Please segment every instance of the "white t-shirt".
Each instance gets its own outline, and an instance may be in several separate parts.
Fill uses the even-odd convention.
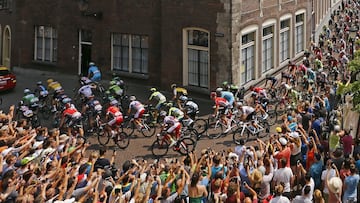
[[[286,197],[282,196],[278,196],[273,198],[272,198],[269,203],[290,203],[290,200]]]
[[[302,194],[304,194],[304,188],[308,185],[309,185],[311,189],[310,190],[308,197],[311,202],[313,199],[313,195],[315,184],[313,178],[311,178],[310,181],[310,183],[304,185],[302,189]]]
[[[291,179],[293,176],[293,174],[291,168],[287,167],[283,168],[280,168],[276,170],[274,176],[273,180],[274,180],[276,185],[281,183],[282,181],[285,185],[284,190],[284,192],[289,192],[291,191],[290,184]]]
[[[323,171],[321,177],[322,182],[325,183],[326,178],[327,174],[327,173],[329,169],[327,169]],[[334,169],[331,168],[329,172],[330,173],[329,176],[328,182],[332,177],[335,177],[336,173]],[[329,194],[329,192],[328,188],[326,184],[324,184],[324,188],[323,191],[325,194]]]
[[[312,203],[312,201],[307,197],[301,195],[297,195],[292,201],[292,203]]]

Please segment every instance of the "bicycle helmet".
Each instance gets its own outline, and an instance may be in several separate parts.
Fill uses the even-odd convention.
[[[50,79],[47,80],[48,85],[49,84],[53,82],[54,82],[54,80],[50,78]]]
[[[38,85],[42,85],[42,81],[38,81],[37,84]]]
[[[166,106],[170,108],[174,106],[173,105],[172,103],[167,103]]]
[[[276,127],[275,129],[277,133],[282,133],[282,128],[280,127]]]
[[[24,90],[24,94],[30,94],[32,92],[27,88],[25,89]]]
[[[167,115],[166,111],[161,111],[160,113],[160,117],[165,117]]]
[[[223,91],[223,89],[219,87],[219,88],[216,89],[216,92],[219,93],[222,91]]]
[[[96,64],[93,62],[89,62],[89,66],[94,66]]]
[[[154,87],[149,90],[152,92],[156,92],[157,91],[156,88],[154,88]]]
[[[180,100],[184,102],[188,100],[189,99],[185,96],[183,95],[179,97],[179,101]]]
[[[171,87],[172,89],[177,87],[177,85],[176,84],[172,84]]]
[[[113,106],[118,104],[118,101],[114,99],[114,100],[111,101],[110,104],[111,105]]]
[[[137,98],[133,95],[129,97],[130,102],[131,101],[135,101],[136,99]]]
[[[67,104],[71,102],[71,98],[67,97],[65,98],[63,98],[62,101],[63,104]]]
[[[71,107],[71,103],[69,102],[65,104],[65,108],[67,109]]]
[[[210,97],[213,98],[217,96],[216,93],[217,92],[211,92]]]

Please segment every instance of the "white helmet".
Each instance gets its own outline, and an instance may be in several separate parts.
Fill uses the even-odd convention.
[[[96,64],[93,62],[89,62],[89,66],[94,66]]]
[[[109,103],[113,106],[118,104],[118,101],[115,99],[113,100]]]
[[[133,95],[129,97],[130,102],[131,101],[135,101],[136,99],[137,98]]]

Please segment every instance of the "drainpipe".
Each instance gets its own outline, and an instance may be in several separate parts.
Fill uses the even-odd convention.
[[[232,12],[233,4],[233,0],[230,0],[230,9],[229,18],[230,38],[229,42],[230,41],[229,45],[228,45],[230,53],[230,80],[232,84],[233,82],[233,69],[232,64],[233,60],[232,55],[233,55],[232,53],[233,35],[232,31],[233,33],[233,15],[232,17],[233,11]]]

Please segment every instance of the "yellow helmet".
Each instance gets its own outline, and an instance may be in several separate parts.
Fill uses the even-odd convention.
[[[54,80],[50,78],[50,79],[47,80],[48,85],[49,84],[53,82]]]
[[[281,133],[282,132],[282,128],[280,127],[276,127],[276,129],[275,129],[277,133]]]

